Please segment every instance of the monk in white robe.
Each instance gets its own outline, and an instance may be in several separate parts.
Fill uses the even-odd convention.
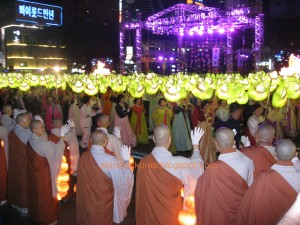
[[[28,211],[28,196],[27,173],[27,141],[31,138],[32,134],[30,127],[31,117],[30,113],[22,113],[17,116],[16,119],[17,124],[14,128],[9,134],[8,138],[9,142],[9,148],[8,185],[8,199],[12,207],[16,209],[23,215],[27,215]]]
[[[191,135],[193,147],[193,153],[191,158],[172,156],[171,152],[168,150],[172,141],[170,130],[166,125],[159,125],[154,130],[154,135],[153,139],[156,145],[151,154],[142,158],[138,166],[136,182],[136,225],[153,225],[158,224],[171,225],[178,224],[178,214],[183,208],[183,200],[181,196],[181,189],[184,188],[184,196],[185,198],[194,193],[197,180],[204,171],[204,164],[199,149],[199,142],[205,132],[200,128],[195,128]]]
[[[272,225],[277,223],[288,209],[290,208],[296,199],[297,195],[300,191],[300,172],[297,172],[291,161],[296,154],[296,146],[292,141],[285,139],[280,141],[275,150],[279,161],[271,167],[271,169],[260,175],[246,193],[241,203],[239,211],[238,224],[243,225],[243,224],[260,225]]]
[[[27,159],[28,193],[28,197],[30,200],[28,203],[28,217],[30,221],[40,224],[57,224],[57,180],[61,166],[62,158],[65,149],[64,136],[70,129],[69,124],[61,128],[60,137],[61,137],[60,141],[56,144],[47,141],[42,137],[46,132],[44,123],[38,120],[33,120],[30,126],[33,133],[28,142]]]
[[[200,225],[205,224],[222,225],[226,224],[235,225],[237,218],[239,206],[242,199],[248,188],[253,183],[253,178],[254,166],[252,160],[247,157],[235,148],[235,140],[234,142],[235,134],[228,128],[219,128],[216,133],[215,138],[216,147],[220,154],[219,158],[212,166],[208,166],[203,175],[198,180],[195,192],[195,208],[197,219],[197,224]]]
[[[125,162],[125,166],[122,166],[120,162],[112,155],[105,153],[104,147],[107,146],[108,138],[105,132],[101,130],[97,130],[92,133],[92,142],[93,144],[90,151],[86,152],[80,157],[77,180],[76,209],[76,225],[111,225],[114,223],[121,223],[127,215],[127,208],[130,202],[131,198],[134,179],[133,174],[129,166],[130,148],[123,147],[122,152]]]

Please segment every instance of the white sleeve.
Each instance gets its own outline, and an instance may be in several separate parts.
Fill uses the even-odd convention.
[[[251,118],[253,117],[250,117],[247,122],[247,125],[249,129],[250,134],[254,137],[256,133],[258,126],[257,126],[258,124]]]
[[[113,182],[114,190],[114,202],[113,219],[115,223],[119,223],[123,221],[127,214],[127,208],[131,200],[132,193],[134,181],[134,177],[132,172],[128,165],[122,167],[120,163],[116,160],[115,159],[114,165],[120,165],[118,166],[114,166],[108,170],[111,178]]]
[[[204,171],[204,167],[203,160],[201,156],[199,151],[194,151],[192,156],[191,158],[179,157],[173,157],[176,159],[171,163],[173,163],[173,167],[172,169],[166,168],[168,172],[169,172],[181,180],[184,186],[184,198],[187,198],[190,194],[194,194],[198,178],[202,175]]]

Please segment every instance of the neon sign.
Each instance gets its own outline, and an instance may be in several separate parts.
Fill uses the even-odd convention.
[[[52,26],[61,26],[62,24],[62,7],[58,6],[39,3],[21,0],[17,0],[16,3],[16,20],[18,21],[38,24]]]

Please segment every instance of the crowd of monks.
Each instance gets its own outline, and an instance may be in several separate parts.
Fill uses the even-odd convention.
[[[162,113],[154,129],[153,138],[155,148],[135,166],[136,178],[129,164],[131,153],[131,147],[122,144],[121,127],[114,127],[112,135],[109,131],[110,117],[104,114],[96,115],[96,129],[90,134],[90,138],[85,140],[87,147],[80,157],[75,123],[69,119],[64,126],[61,119],[51,119],[51,131],[46,132],[46,122],[39,116],[24,110],[13,111],[9,105],[3,105],[0,130],[0,205],[9,204],[34,224],[56,224],[60,221],[58,215],[57,182],[63,155],[69,153],[70,173],[77,177],[76,210],[76,225],[109,225],[122,223],[127,215],[127,209],[132,198],[135,182],[135,220],[137,225],[177,225],[179,212],[186,208],[185,200],[194,195],[196,221],[197,225],[244,225],[299,224],[300,165],[294,142],[285,138],[275,142],[277,134],[276,128],[268,123],[259,124],[255,119],[261,112],[261,106],[253,107],[254,120],[249,122],[249,137],[252,143],[247,138],[242,144],[238,143],[242,139],[239,127],[233,119],[240,116],[242,108],[238,105],[232,104],[227,120],[216,122],[214,138],[208,141],[216,151],[212,151],[208,146],[204,148],[201,142],[210,131],[202,127],[200,123],[189,134],[192,150],[191,157],[175,156],[170,151],[173,141],[171,126],[164,121],[168,113]],[[214,156],[205,158],[204,154]]]

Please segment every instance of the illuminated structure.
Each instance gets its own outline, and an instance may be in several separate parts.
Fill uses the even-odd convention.
[[[146,21],[141,21],[138,17],[136,21],[130,22],[123,22],[120,31],[120,60],[121,68],[124,68],[124,37],[127,30],[135,30],[136,35],[135,42],[135,48],[137,71],[141,71],[141,56],[147,52],[141,52],[142,47],[141,36],[141,30],[144,29],[150,31],[154,34],[165,35],[174,35],[178,37],[177,61],[182,64],[186,64],[184,56],[183,47],[184,41],[192,37],[205,37],[203,36],[209,37],[211,51],[212,51],[214,38],[218,35],[226,35],[226,43],[224,56],[226,56],[227,71],[232,73],[234,64],[233,60],[235,52],[234,51],[233,44],[235,33],[242,29],[249,28],[255,30],[255,40],[253,44],[252,51],[257,66],[260,61],[263,45],[264,19],[264,15],[256,12],[256,9],[248,7],[229,8],[225,11],[217,8],[202,6],[204,5],[181,4],[177,4],[146,18]],[[214,56],[214,52],[220,54],[218,49],[212,53],[212,59]]]
[[[48,28],[53,26],[58,27],[62,25],[62,7],[26,1],[21,0],[17,0],[15,6],[15,23],[1,27],[1,36],[2,64],[3,68],[22,70],[43,70],[49,68],[59,67],[61,71],[67,69],[67,61],[63,56],[62,51],[65,47],[57,39],[57,31],[53,28]]]

